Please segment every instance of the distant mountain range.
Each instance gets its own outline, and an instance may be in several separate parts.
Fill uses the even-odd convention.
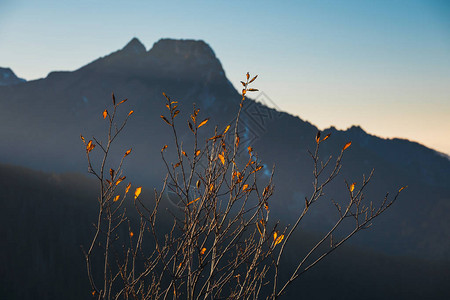
[[[26,81],[25,79],[19,78],[15,75],[15,73],[9,68],[4,68],[0,67],[0,86],[14,85],[15,84],[21,83]]]
[[[136,37],[122,49],[92,62],[72,72],[52,72],[45,78],[24,83],[0,87],[0,137],[3,145],[0,149],[0,161],[47,171],[86,172],[84,149],[79,139],[80,132],[86,137],[102,134],[106,127],[100,113],[111,103],[110,95],[113,91],[118,99],[129,98],[123,106],[125,115],[132,108],[135,112],[117,146],[117,156],[132,145],[134,154],[126,165],[127,176],[136,182],[150,187],[161,183],[164,173],[160,157],[160,149],[165,144],[171,145],[170,132],[159,116],[165,112],[162,91],[180,102],[181,113],[179,119],[181,137],[189,144],[188,128],[183,120],[188,116],[194,102],[200,109],[200,115],[212,118],[205,130],[205,137],[213,132],[214,124],[222,128],[233,121],[241,97],[226,77],[220,62],[210,47],[204,41],[161,39],[148,51]],[[439,153],[420,144],[401,139],[382,139],[366,133],[362,128],[355,126],[345,131],[330,128],[323,133],[331,133],[330,139],[323,145],[322,154],[324,158],[337,153],[348,140],[354,142],[345,155],[342,175],[325,195],[336,200],[345,198],[344,178],[361,183],[362,174],[368,174],[375,168],[375,175],[368,189],[367,197],[376,200],[382,199],[387,191],[394,193],[403,185],[408,187],[393,208],[375,222],[373,229],[354,239],[353,243],[391,254],[417,257],[450,260],[450,222],[448,216],[450,205],[450,160]],[[279,112],[249,98],[245,103],[242,115],[242,143],[253,147],[267,167],[276,166],[273,213],[287,225],[304,205],[304,196],[311,192],[312,165],[306,149],[313,149],[317,127],[285,112]],[[327,205],[319,203],[317,211],[308,218],[305,230],[322,231],[336,213]],[[297,99],[305,103],[309,99]]]

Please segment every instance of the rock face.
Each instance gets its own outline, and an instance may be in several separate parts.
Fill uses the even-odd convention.
[[[15,84],[21,83],[26,81],[25,79],[19,78],[15,75],[15,73],[9,68],[4,68],[0,67],[0,86],[14,85]]]
[[[200,110],[200,117],[211,117],[203,132],[211,137],[216,123],[219,129],[232,124],[239,105],[240,96],[227,79],[221,64],[208,44],[202,41],[161,39],[148,51],[135,37],[124,48],[94,61],[72,72],[52,72],[47,78],[7,87],[0,87],[0,138],[6,147],[0,147],[0,162],[21,165],[47,171],[86,171],[85,154],[79,140],[79,133],[88,136],[104,134],[105,126],[101,113],[111,102],[110,95],[113,91],[118,99],[130,99],[122,107],[124,112],[135,111],[116,149],[127,149],[133,146],[133,153],[126,167],[128,178],[150,186],[157,185],[165,174],[160,157],[160,147],[171,142],[170,132],[159,115],[166,114],[162,92],[179,102],[180,114],[177,118],[180,129],[180,136],[188,145],[190,136],[186,121],[194,103]],[[387,191],[394,193],[402,186],[409,185],[400,200],[388,213],[377,221],[372,232],[358,242],[379,250],[388,249],[388,253],[418,255],[427,258],[450,258],[450,228],[446,214],[450,201],[450,161],[433,150],[409,141],[397,139],[387,140],[370,135],[357,126],[345,131],[341,131],[331,128],[322,134],[332,133],[322,148],[324,159],[339,152],[343,145],[352,140],[352,146],[346,152],[340,180],[327,194],[335,200],[346,199],[344,180],[355,182],[375,168],[375,175],[367,191],[366,198],[376,201],[382,199]],[[275,111],[248,98],[243,108],[240,136],[243,147],[252,146],[269,169],[275,164],[276,200],[271,208],[272,216],[277,213],[290,220],[304,206],[304,199],[311,191],[311,162],[306,149],[313,149],[317,127],[289,114]],[[336,212],[331,207],[307,221],[317,230],[328,224]]]

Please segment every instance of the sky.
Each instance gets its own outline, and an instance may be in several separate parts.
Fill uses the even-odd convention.
[[[450,155],[450,1],[442,0],[312,1],[233,1],[148,1],[130,0],[126,1],[0,0],[0,67],[9,67],[20,77],[30,80],[46,77],[51,70],[75,70],[95,59],[120,49],[135,36],[149,48],[161,38],[202,39],[210,45],[220,60],[230,81],[237,87],[246,72],[260,75],[254,86],[265,93],[279,108],[310,122],[322,129],[332,126],[342,130],[357,124],[371,134],[386,138],[399,137],[415,141]]]

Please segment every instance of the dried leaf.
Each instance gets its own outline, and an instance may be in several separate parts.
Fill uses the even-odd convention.
[[[128,99],[125,99],[120,102],[117,104],[119,105],[126,102]]]
[[[114,169],[110,168],[109,172],[112,179],[114,177],[114,173],[115,173]]]
[[[212,192],[214,188],[214,184],[212,182],[209,187],[209,191]]]
[[[248,148],[248,152],[250,156],[251,156],[253,149],[250,145]]]
[[[102,114],[104,119],[108,116],[108,112],[106,109],[102,112],[104,113]]]
[[[346,150],[349,146],[350,148],[350,146],[352,143],[353,142],[349,142],[345,144],[342,150],[342,151]]]
[[[199,189],[201,185],[201,181],[199,180],[197,180],[196,185],[197,189]]]
[[[137,199],[141,193],[142,187],[139,187],[135,190],[134,199]]]
[[[204,255],[206,251],[206,248],[205,247],[201,249],[200,254],[200,255]]]
[[[274,246],[279,245],[277,244],[281,243],[284,238],[284,235],[282,235],[278,236],[278,237],[275,241]]]
[[[161,150],[162,153],[168,146],[166,145],[165,144]]]
[[[191,131],[194,133],[194,130],[192,125],[188,120],[188,125]]]
[[[242,190],[244,191],[248,189],[249,187],[249,185],[248,184],[244,184]]]
[[[250,77],[250,75],[248,71],[246,75],[247,81]]]
[[[172,126],[172,124],[167,120],[165,116],[161,115],[160,116],[168,125]]]
[[[112,97],[113,105],[115,105],[115,97],[114,93],[112,93]]]
[[[176,110],[173,115],[173,119],[174,118],[178,115],[180,111],[178,110]]]
[[[179,167],[181,164],[181,162],[179,162],[175,164],[174,167],[175,168]]]
[[[119,178],[116,183],[116,186],[122,182],[126,177],[127,176],[123,176]]]
[[[249,84],[253,82],[258,76],[258,75],[254,76],[249,82]]]
[[[187,155],[185,151],[182,151],[182,155],[185,155],[183,156],[187,157]]]
[[[132,148],[131,148],[125,152],[124,157],[128,156],[131,152]]]
[[[92,143],[92,140],[90,140],[87,145],[86,148],[87,153],[88,153],[94,149],[95,148],[95,144]]]
[[[408,187],[409,186],[404,186],[400,188],[398,192],[400,193],[401,191]]]
[[[245,87],[246,83],[242,81],[239,82]]]
[[[349,189],[350,189],[350,192],[353,192],[355,187],[356,183],[352,183]]]
[[[322,132],[318,131],[316,137],[316,143],[318,144],[320,141],[320,137],[321,133]]]
[[[236,142],[235,143],[237,149],[238,147],[240,142],[240,138],[239,135],[236,135],[236,139],[235,137]]]
[[[132,109],[128,114],[128,116],[132,115],[134,112]]]
[[[85,139],[80,133],[80,138],[83,142],[84,143],[85,143]]]
[[[208,122],[209,118],[206,119],[199,124],[197,128],[199,128],[206,124]]]
[[[128,193],[131,186],[131,183],[129,183],[126,188],[125,190],[125,194],[127,194]]]
[[[134,233],[131,231],[130,230],[129,236],[132,237],[134,236]]]
[[[201,152],[202,151],[198,150],[195,152],[195,156],[199,156]]]
[[[248,91],[253,92],[260,91],[257,89],[253,88],[249,88]]]
[[[330,137],[331,133],[328,134],[324,137],[322,141],[324,141],[328,139]]]
[[[229,124],[225,129],[223,133],[224,134],[229,130],[230,126]]]
[[[116,195],[113,201],[114,202],[118,201],[120,197],[120,195]]]
[[[222,163],[224,166],[225,164],[225,160],[223,155],[221,154],[219,154],[218,157]]]

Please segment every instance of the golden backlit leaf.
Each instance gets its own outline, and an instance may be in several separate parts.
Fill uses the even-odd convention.
[[[165,144],[161,150],[162,153],[168,146],[166,145]]]
[[[224,134],[229,130],[230,126],[229,124],[225,129],[223,133]]]
[[[91,295],[92,293],[92,296],[95,296],[96,292],[94,291],[92,291]]]
[[[248,184],[244,184],[242,190],[244,191],[248,189],[249,187],[249,185]]]
[[[127,176],[122,176],[121,178],[120,176],[116,183],[116,186],[122,182],[126,177]]]
[[[263,168],[263,166],[258,166],[256,169],[251,172],[252,175],[254,173],[257,172]],[[253,160],[252,163],[255,163]]]
[[[131,231],[130,230],[129,236],[132,237],[134,236],[134,233]]]
[[[214,184],[212,182],[209,187],[209,191],[212,192],[214,188]]]
[[[175,164],[174,167],[175,168],[179,167],[181,164],[181,162],[179,162]]]
[[[242,95],[245,96],[246,92],[246,89],[243,89],[242,91]]]
[[[264,208],[268,211],[269,209],[269,207],[266,201],[264,204]]]
[[[398,192],[400,192],[409,186],[404,186],[400,188]]]
[[[208,122],[209,118],[206,119],[199,124],[197,128],[199,128],[206,124]]]
[[[197,180],[196,185],[197,189],[199,189],[200,188],[201,182],[200,180]]]
[[[120,196],[121,195],[116,195],[114,198],[113,202],[115,202],[119,200]]]
[[[95,144],[92,143],[92,140],[90,140],[87,145],[86,148],[87,153],[88,153],[94,149],[95,148]]]
[[[104,113],[102,114],[104,119],[108,116],[108,112],[106,109],[102,112]]]
[[[278,237],[275,241],[274,246],[279,245],[277,244],[281,243],[284,238],[284,235],[282,235],[278,236]]]
[[[225,159],[223,155],[221,154],[219,154],[218,157],[222,163],[224,166],[225,164]]]
[[[247,81],[250,77],[250,75],[248,71],[246,75]]]
[[[278,234],[278,233],[276,230],[273,234],[273,238],[275,242],[276,241]]]
[[[125,152],[124,157],[128,156],[131,152],[132,148],[131,148]]]
[[[131,183],[129,183],[126,188],[125,190],[125,194],[127,194],[128,193],[131,186]]]
[[[84,143],[85,143],[85,139],[80,133],[80,138],[83,142]]]
[[[322,132],[318,131],[316,137],[316,143],[318,144],[320,141],[320,137],[321,133]]]
[[[237,149],[238,147],[240,142],[240,138],[237,134],[236,136],[236,140],[235,138],[236,142],[235,143]]]
[[[187,156],[187,155],[185,151],[180,151],[182,152],[182,156],[183,154],[186,158]]]
[[[119,102],[118,106],[119,105],[126,102],[128,99],[125,99],[120,102]]]
[[[195,152],[195,156],[199,156],[201,152],[202,151],[198,150]]]
[[[330,137],[331,133],[328,134],[324,137],[322,141],[324,141],[328,139]]]
[[[180,111],[178,110],[176,110],[173,115],[173,119],[174,118],[178,115]]]
[[[106,178],[106,182],[109,184],[107,185],[111,185],[111,181],[107,179]]]
[[[352,142],[349,142],[345,144],[342,150],[343,151],[347,149],[347,148],[351,146]]]
[[[168,121],[166,117],[162,115],[159,116],[169,125],[172,126],[172,124]]]
[[[246,83],[242,81],[239,82],[245,87]]]
[[[128,114],[128,116],[132,115],[134,112],[132,109]]]
[[[350,192],[353,192],[354,191],[355,185],[357,183],[352,183],[349,189],[350,189]]]
[[[202,198],[200,197],[196,198],[196,199],[191,201],[187,204],[188,206],[193,203],[194,203],[200,199]]]
[[[206,248],[205,247],[201,249],[200,254],[200,255],[204,255],[206,251]]]
[[[114,173],[115,173],[114,169],[110,168],[109,172],[112,179],[114,177]]]
[[[137,199],[141,193],[142,189],[142,187],[138,187],[135,191],[134,195],[134,199]]]

